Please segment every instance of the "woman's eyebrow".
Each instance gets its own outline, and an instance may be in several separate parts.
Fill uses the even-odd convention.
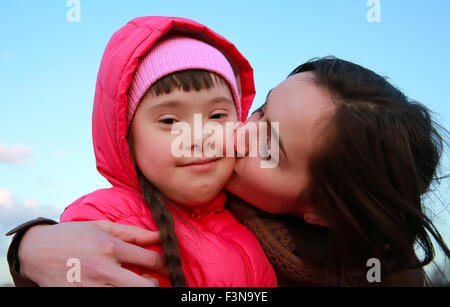
[[[265,105],[264,103],[263,105],[262,105],[257,109],[254,111],[253,111],[251,115],[255,114],[256,113],[263,113],[263,109]]]
[[[271,89],[266,96],[265,102],[264,103],[262,107],[266,107],[268,103],[269,97],[271,93],[273,90],[274,89]]]
[[[273,91],[271,90],[270,90],[267,95],[265,101],[259,108],[254,111],[253,111],[252,115],[258,112],[261,113],[263,113],[263,109],[266,107],[270,93]]]

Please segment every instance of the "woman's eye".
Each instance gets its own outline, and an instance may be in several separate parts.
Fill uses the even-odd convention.
[[[272,159],[271,158],[271,155],[269,150],[267,144],[263,144],[260,149],[261,151],[260,153],[262,158],[268,160]]]
[[[255,115],[256,115],[260,118],[263,118],[264,116],[264,111],[266,103],[265,105],[265,103],[252,113],[252,116]]]
[[[251,122],[249,121],[256,121],[254,122],[260,121],[263,116],[259,113],[261,112],[256,111],[252,113],[247,120],[247,121]]]
[[[266,160],[270,160],[272,159],[271,142],[271,127],[268,123],[267,125],[267,129],[265,137],[265,139],[261,139],[262,143],[260,147],[260,150],[261,158]]]

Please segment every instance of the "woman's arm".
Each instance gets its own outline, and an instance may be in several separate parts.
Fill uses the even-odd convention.
[[[57,224],[57,222],[49,219],[42,218],[38,218],[33,220],[28,221],[18,226],[10,231],[5,235],[9,236],[15,234],[8,249],[7,258],[11,275],[15,285],[18,287],[30,287],[37,286],[35,283],[26,277],[20,274],[20,263],[18,255],[19,247],[23,237],[27,230],[37,225],[52,225]]]
[[[48,225],[56,222],[45,219],[37,219],[21,225],[7,234],[15,234],[8,251],[8,259],[10,270],[16,286],[32,286],[36,284],[42,286],[157,286],[156,280],[150,277],[144,278],[122,267],[122,262],[140,266],[162,275],[167,275],[167,271],[161,257],[158,253],[150,251],[138,246],[149,246],[159,243],[159,233],[150,231],[134,226],[117,224],[107,221],[76,222]],[[71,258],[79,259],[81,266],[81,283],[72,283],[66,279],[69,268],[66,261]]]

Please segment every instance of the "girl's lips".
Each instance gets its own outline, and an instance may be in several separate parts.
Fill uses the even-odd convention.
[[[193,171],[205,172],[213,169],[216,165],[219,158],[211,158],[209,159],[205,159],[197,160],[178,166],[181,167],[186,168]]]

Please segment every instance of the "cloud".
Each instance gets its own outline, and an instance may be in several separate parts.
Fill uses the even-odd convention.
[[[15,146],[9,147],[5,145],[0,143],[0,163],[4,163],[16,166],[21,165],[26,161],[26,159],[30,157],[32,153],[32,149],[30,147],[19,145],[20,146]]]
[[[0,257],[6,256],[7,249],[9,245],[10,241],[9,237],[5,237],[5,234],[13,228],[26,221],[39,217],[44,217],[56,220],[58,220],[62,212],[61,208],[41,205],[36,199],[28,199],[24,201],[20,201],[13,197],[10,191],[1,187],[0,189]]]
[[[11,208],[13,204],[11,193],[8,190],[0,188],[0,207],[7,208]]]

